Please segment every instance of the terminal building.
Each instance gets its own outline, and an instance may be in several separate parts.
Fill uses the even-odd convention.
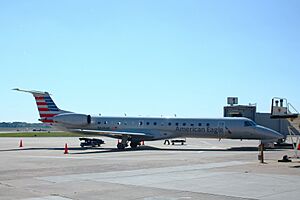
[[[236,97],[228,97],[227,100],[228,106],[224,106],[224,117],[245,117],[251,119],[257,123],[258,124],[272,129],[286,136],[287,135],[289,134],[289,130],[288,127],[290,126],[290,122],[287,119],[283,118],[271,118],[271,113],[263,113],[257,112],[256,107],[256,105],[238,105],[238,98]],[[296,130],[296,134],[300,134],[300,132]]]

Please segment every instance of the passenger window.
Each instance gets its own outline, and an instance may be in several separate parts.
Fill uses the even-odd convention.
[[[149,125],[151,123],[147,122],[146,125]]]
[[[198,123],[198,126],[202,126],[202,124],[200,123]]]
[[[101,124],[101,122],[98,122],[98,124]]]
[[[208,124],[207,122],[206,126],[210,126],[209,122]]]
[[[194,126],[194,124],[190,124],[190,126]]]
[[[174,124],[177,126],[180,124],[178,122]]]
[[[152,123],[155,125],[157,125],[157,122]]]
[[[143,125],[143,122],[141,120],[139,123],[139,126]]]
[[[168,125],[171,126],[171,122],[169,122]]]
[[[117,122],[117,125],[121,125],[121,122]]]
[[[186,123],[183,123],[183,126],[186,126]]]
[[[104,121],[104,124],[108,124],[108,121]]]

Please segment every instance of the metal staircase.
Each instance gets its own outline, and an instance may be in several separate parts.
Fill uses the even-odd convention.
[[[284,98],[280,98],[276,97],[272,99],[271,114],[271,118],[276,119],[283,118],[288,120],[289,124],[288,129],[291,142],[295,151],[295,157],[298,158],[298,149],[300,141],[300,115],[298,111]]]

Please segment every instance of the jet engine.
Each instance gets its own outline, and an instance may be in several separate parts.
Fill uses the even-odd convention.
[[[65,124],[72,125],[81,125],[81,126],[90,124],[91,122],[91,116],[89,115],[82,114],[70,113],[66,113],[64,114],[60,114],[53,117],[54,122]]]

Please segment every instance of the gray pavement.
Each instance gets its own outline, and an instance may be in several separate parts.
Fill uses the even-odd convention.
[[[300,198],[300,160],[295,160],[291,163],[279,163],[276,161],[284,155],[293,156],[293,150],[270,150],[265,152],[266,163],[261,165],[257,159],[257,141],[219,140],[201,139],[187,139],[187,145],[163,145],[163,141],[145,142],[145,145],[134,151],[129,149],[124,151],[116,150],[116,140],[104,137],[106,144],[99,148],[89,148],[83,149],[79,147],[79,140],[75,138],[23,138],[23,148],[18,147],[20,138],[0,138],[0,199],[62,200],[67,199],[134,199],[157,200],[168,199],[172,200],[183,199],[211,199],[215,200],[228,199],[249,199],[276,200],[287,198],[291,200]],[[69,145],[69,154],[64,154],[64,143]]]

